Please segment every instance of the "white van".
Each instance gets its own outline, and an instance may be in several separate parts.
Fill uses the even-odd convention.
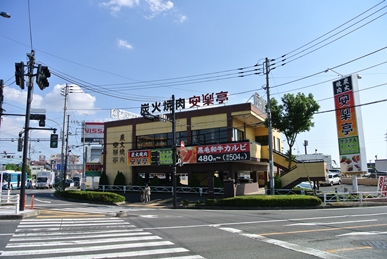
[[[339,184],[340,186],[341,182],[341,178],[339,174],[337,173],[326,173],[325,182],[322,182],[321,185],[329,185],[334,186],[332,185]]]

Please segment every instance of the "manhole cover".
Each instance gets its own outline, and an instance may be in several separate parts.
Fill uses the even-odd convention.
[[[360,244],[364,246],[370,246],[374,248],[381,249],[387,249],[387,241],[361,241]]]

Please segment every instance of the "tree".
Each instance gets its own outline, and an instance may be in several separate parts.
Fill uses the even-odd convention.
[[[125,177],[123,173],[119,171],[117,171],[117,174],[114,180],[114,185],[124,185],[126,184]]]
[[[297,135],[302,132],[309,131],[315,125],[312,121],[314,113],[319,110],[320,106],[314,99],[313,95],[310,93],[307,97],[304,93],[299,93],[295,96],[292,94],[285,94],[281,99],[283,104],[279,104],[273,97],[270,101],[271,113],[271,118],[272,128],[277,129],[285,135],[287,143],[289,147],[289,152],[288,157],[291,158],[292,156],[292,147],[294,146]],[[290,169],[292,160],[290,158],[289,161],[288,168]],[[265,123],[268,125],[268,121],[266,119]]]
[[[108,177],[105,171],[102,171],[99,182],[99,185],[109,185],[109,182]]]

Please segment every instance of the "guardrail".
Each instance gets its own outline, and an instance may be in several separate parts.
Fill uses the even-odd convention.
[[[9,192],[7,193],[9,194],[5,195],[0,194],[0,206],[9,205],[14,205],[15,207],[15,213],[18,214],[19,212],[19,206],[20,196],[19,194],[13,195],[12,196]]]
[[[142,192],[144,188],[144,186],[133,186],[113,185],[100,185],[97,189],[104,191],[117,191],[126,193],[127,192]],[[207,195],[208,193],[208,187],[195,187],[177,186],[176,189],[176,193],[194,194],[203,195]],[[166,193],[173,193],[173,187],[171,186],[150,186],[151,190],[151,192]],[[222,195],[224,192],[224,188],[214,188],[214,194],[218,195]]]

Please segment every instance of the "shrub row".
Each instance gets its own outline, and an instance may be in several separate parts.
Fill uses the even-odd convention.
[[[259,196],[239,196],[230,198],[226,198],[217,200],[213,199],[207,199],[204,203],[208,206],[212,206],[216,205],[221,206],[247,207],[300,207],[316,206],[321,205],[322,201],[317,197],[313,196],[301,195],[261,195]]]
[[[78,200],[87,201],[91,201],[107,203],[114,203],[123,202],[127,199],[124,198],[126,197],[119,194],[110,192],[87,191],[72,190],[62,191],[64,192],[57,191],[56,190],[55,195],[59,197],[68,198]]]

